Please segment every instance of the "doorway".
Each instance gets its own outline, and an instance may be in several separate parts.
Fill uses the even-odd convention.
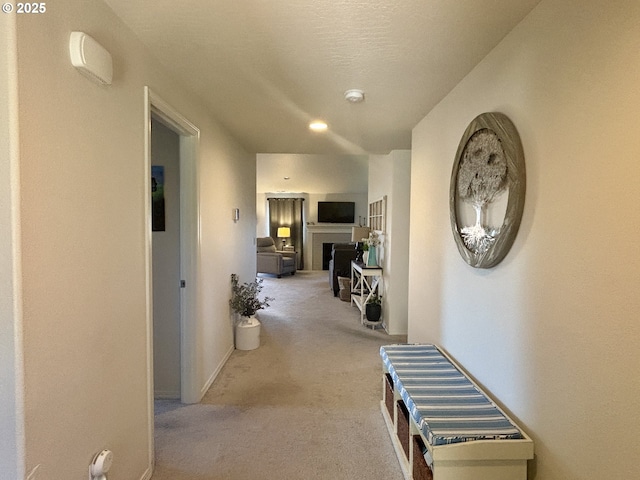
[[[166,125],[152,113],[151,130],[152,255],[153,321],[153,365],[154,399],[180,399],[181,395],[180,367],[181,319],[180,205],[180,167],[179,134]]]
[[[148,226],[145,230],[146,241],[147,301],[147,388],[149,407],[149,426],[151,438],[153,437],[154,375],[153,340],[154,336],[153,313],[154,294],[153,281],[153,235],[152,230],[151,177],[152,157],[151,132],[152,122],[162,125],[177,134],[179,146],[179,188],[179,281],[179,366],[180,400],[184,403],[197,403],[200,399],[200,389],[197,381],[198,377],[196,343],[196,303],[198,294],[197,267],[199,230],[197,170],[197,153],[200,130],[150,89],[146,86],[144,90],[145,106],[145,170],[149,175],[145,198],[145,207]]]

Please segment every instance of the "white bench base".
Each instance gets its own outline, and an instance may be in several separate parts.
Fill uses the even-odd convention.
[[[520,428],[523,439],[504,439],[479,440],[443,445],[430,445],[424,437],[411,415],[406,419],[398,407],[399,401],[404,406],[402,398],[393,385],[389,385],[390,378],[387,371],[383,371],[382,380],[382,399],[380,407],[405,479],[414,480],[527,480],[527,460],[533,458],[533,442]],[[427,449],[432,459],[432,469],[419,466],[424,463],[413,457],[422,456],[422,451],[415,451],[413,435],[418,436]],[[398,437],[398,428],[408,432],[408,439]],[[404,450],[408,441],[408,457]],[[457,366],[449,357],[448,360]],[[392,404],[392,412],[388,412]],[[408,419],[408,429],[405,427]]]

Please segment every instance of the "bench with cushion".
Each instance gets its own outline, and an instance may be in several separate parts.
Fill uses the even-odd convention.
[[[388,345],[380,349],[383,366],[383,397],[381,407],[406,478],[444,480],[523,480],[527,478],[527,460],[533,457],[533,443],[519,427],[442,351],[434,345]]]

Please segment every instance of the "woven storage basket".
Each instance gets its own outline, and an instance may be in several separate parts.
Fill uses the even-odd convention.
[[[351,281],[350,277],[338,277],[339,291],[339,296],[340,300],[345,301],[351,301]]]
[[[391,376],[388,372],[385,376],[385,404],[390,417],[393,422],[394,414],[393,410],[394,406],[393,382]]]
[[[424,443],[419,435],[413,435],[413,480],[433,480],[433,474],[431,468],[428,466],[423,453],[425,449]]]
[[[408,411],[405,406],[403,401],[399,400],[397,403],[398,410],[397,429],[397,435],[404,452],[407,459],[409,459],[409,416]]]

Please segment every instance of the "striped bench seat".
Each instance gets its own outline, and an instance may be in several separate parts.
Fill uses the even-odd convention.
[[[405,345],[382,346],[380,352],[384,366],[391,376],[395,388],[399,393],[407,409],[426,440],[432,446],[491,439],[524,439],[523,434],[482,391],[481,391],[434,345]]]

